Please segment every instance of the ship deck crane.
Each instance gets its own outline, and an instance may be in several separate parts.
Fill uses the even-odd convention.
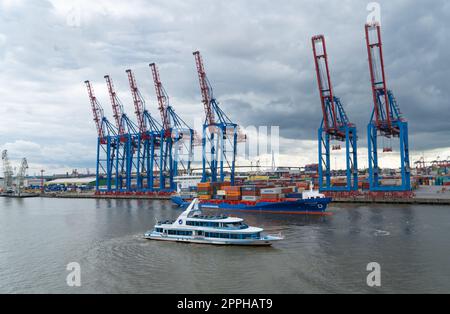
[[[381,28],[379,23],[376,22],[365,25],[366,39],[374,107],[368,127],[369,178],[371,191],[379,192],[392,191],[406,192],[411,191],[410,174],[410,163],[408,133],[408,123],[403,117],[393,93],[387,87],[381,36]],[[378,135],[390,141],[393,138],[399,138],[400,144],[400,155],[402,184],[398,186],[389,186],[380,184],[381,178],[378,154]],[[385,147],[383,152],[393,152],[391,147]]]
[[[113,124],[111,124],[104,114],[104,110],[96,98],[91,82],[87,80],[85,82],[87,89],[97,130],[98,137],[97,146],[96,184],[96,191],[100,193],[100,180],[102,175],[106,175],[106,191],[108,192],[112,191],[112,173],[115,173],[116,165],[116,158],[115,151],[118,144],[117,141],[117,130]]]
[[[209,178],[212,182],[225,181],[225,174],[224,165],[227,164],[231,172],[230,177],[231,184],[234,185],[238,138],[246,139],[245,135],[240,135],[239,126],[231,120],[220,107],[219,104],[214,96],[213,89],[207,77],[200,51],[193,52],[195,58],[205,114],[205,120],[203,125],[202,148],[202,166],[203,172],[201,181],[206,182]]]
[[[350,123],[347,115],[339,98],[334,95],[333,87],[331,81],[325,38],[322,34],[312,37],[312,43],[318,84],[321,102],[323,117],[321,125],[318,131],[319,157],[319,189],[322,191],[332,192],[349,191],[358,191],[358,186],[357,146],[357,130],[354,124]],[[341,145],[330,145],[333,140],[345,143],[346,163],[346,186],[333,186],[331,179],[332,175],[331,164],[331,150],[341,150]]]
[[[138,88],[134,74],[131,70],[126,70],[135,108],[135,112],[138,123],[139,139],[138,144],[137,171],[138,175],[137,180],[137,189],[141,191],[143,190],[154,191],[155,189],[155,184],[154,169],[161,174],[161,157],[157,152],[161,145],[162,131],[163,129],[161,124],[153,118],[148,111],[143,97]],[[159,179],[159,190],[161,191],[166,189],[164,180]],[[147,181],[147,186],[144,185],[144,177]]]
[[[172,190],[176,190],[176,186],[174,179],[178,174],[179,166],[183,167],[186,172],[190,173],[193,154],[194,141],[196,134],[192,128],[187,125],[184,120],[180,118],[171,105],[169,97],[161,81],[159,71],[155,63],[151,63],[150,66],[155,87],[163,129],[163,139],[161,147],[161,157],[164,157],[161,161],[161,180],[169,179],[169,184]],[[187,160],[182,160],[180,155],[187,155]]]

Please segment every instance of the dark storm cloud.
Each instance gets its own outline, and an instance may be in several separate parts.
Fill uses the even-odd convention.
[[[253,105],[253,109],[240,111],[239,117],[245,123],[271,123],[281,126],[281,134],[287,138],[314,139],[321,115],[309,40],[310,36],[316,33],[326,34],[330,59],[331,73],[335,92],[342,100],[350,118],[359,128],[361,144],[365,145],[366,129],[372,107],[368,68],[363,26],[365,21],[364,6],[355,3],[352,10],[339,10],[339,3],[331,16],[324,12],[325,18],[316,20],[309,24],[306,32],[300,30],[292,32],[293,24],[288,35],[281,32],[275,38],[275,46],[265,45],[257,56],[265,56],[258,61],[262,63],[277,59],[280,64],[292,69],[292,73],[278,71],[261,73],[256,62],[251,62],[255,75],[244,74],[235,80],[228,80],[245,93],[249,87],[253,91],[267,96],[267,101]],[[394,92],[404,115],[410,123],[410,131],[411,145],[413,149],[423,150],[449,146],[449,101],[443,96],[449,85],[447,77],[450,69],[449,58],[447,58],[449,5],[446,1],[422,2],[391,1],[381,3],[382,7],[383,37],[388,85]],[[243,52],[239,58],[235,52],[234,59],[249,61],[253,59]],[[346,22],[338,22],[340,16]],[[245,94],[240,100],[245,102]],[[316,17],[317,11],[311,11]]]
[[[203,115],[192,51],[201,49],[209,77],[222,107],[233,120],[245,126],[274,125],[281,127],[281,135],[287,140],[307,141],[315,139],[321,116],[310,39],[313,35],[323,33],[327,39],[332,79],[336,94],[341,98],[350,118],[359,128],[361,145],[365,144],[365,131],[372,107],[364,32],[367,2],[354,0],[332,1],[168,1],[52,1],[38,0],[33,2],[0,0],[0,91],[2,98],[0,131],[3,145],[24,141],[36,144],[54,154],[47,162],[67,159],[60,152],[75,147],[71,155],[91,166],[88,160],[95,160],[95,131],[83,81],[90,78],[107,115],[112,116],[103,76],[106,72],[111,75],[128,112],[133,117],[133,110],[125,69],[133,68],[151,112],[158,115],[148,62],[157,62],[166,88],[178,113],[190,123]],[[447,76],[450,68],[448,55],[450,8],[449,1],[380,1],[388,84],[395,94],[403,112],[410,123],[412,149],[421,151],[449,147],[449,101],[445,94],[449,87]],[[46,163],[45,157],[36,157],[40,163]]]

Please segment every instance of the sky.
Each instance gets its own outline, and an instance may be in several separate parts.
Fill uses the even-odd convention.
[[[335,94],[340,97],[350,119],[358,126],[360,161],[361,168],[367,166],[366,130],[372,109],[370,81],[364,35],[364,25],[370,12],[366,9],[369,1],[353,0],[289,0],[279,1],[257,0],[183,0],[159,1],[127,0],[69,1],[47,0],[0,0],[0,149],[7,149],[13,162],[17,164],[22,157],[28,157],[31,175],[44,168],[48,173],[65,172],[75,168],[83,172],[95,169],[96,147],[96,131],[84,82],[90,80],[107,116],[112,120],[112,112],[103,76],[110,74],[127,112],[134,118],[132,101],[125,70],[132,68],[150,111],[159,118],[149,63],[157,62],[162,80],[177,113],[190,124],[204,116],[194,60],[191,52],[200,50],[216,96],[226,114],[243,127],[280,126],[280,153],[277,157],[277,165],[296,166],[317,162],[317,130],[322,120],[310,38],[318,33],[326,36],[332,78]],[[450,156],[450,104],[445,92],[450,86],[448,78],[450,63],[448,55],[450,19],[450,2],[445,0],[423,1],[392,0],[379,2],[388,86],[394,93],[405,117],[409,122],[412,163],[423,155],[428,160]],[[398,153],[382,154],[382,165],[395,167],[398,163]],[[264,164],[271,164],[269,154],[258,158]],[[342,160],[342,151],[334,158],[338,168]]]

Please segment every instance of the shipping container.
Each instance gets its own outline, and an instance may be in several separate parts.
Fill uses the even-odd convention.
[[[278,194],[282,193],[282,189],[280,188],[272,188],[270,189],[261,189],[261,194]]]
[[[261,194],[261,199],[265,199],[276,200],[280,198],[280,195],[278,194]]]
[[[242,196],[242,200],[245,201],[257,201],[261,198],[257,196]]]
[[[286,198],[293,198],[302,199],[303,195],[302,197],[302,193],[288,193],[290,194],[286,194]]]
[[[228,196],[227,194],[226,199],[226,200],[231,201],[240,201],[241,199],[241,197],[239,196]]]

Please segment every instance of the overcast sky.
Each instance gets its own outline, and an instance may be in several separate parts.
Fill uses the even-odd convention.
[[[372,107],[367,58],[364,37],[364,25],[369,13],[366,9],[368,2],[357,0],[325,1],[320,0],[246,1],[173,0],[149,1],[138,0],[116,1],[0,0],[0,147],[8,149],[12,159],[27,157],[31,165],[30,175],[44,168],[51,172],[95,167],[96,132],[84,84],[86,78],[93,82],[96,94],[111,119],[111,110],[103,76],[110,74],[130,116],[134,117],[131,98],[125,72],[128,67],[133,69],[150,111],[159,117],[148,63],[154,62],[158,64],[163,82],[177,112],[190,124],[203,113],[192,50],[201,50],[208,75],[223,109],[236,122],[244,126],[281,126],[281,154],[279,163],[297,165],[316,161],[316,133],[321,120],[321,113],[310,40],[312,35],[325,34],[327,41],[332,78],[336,95],[340,97],[351,120],[358,126],[362,166],[367,165],[366,129]],[[380,2],[387,80],[410,124],[410,142],[414,160],[423,153],[430,160],[450,156],[450,122],[449,98],[445,93],[449,88],[450,1],[444,0],[422,1],[393,0]],[[389,162],[396,159],[394,154],[384,158]]]

